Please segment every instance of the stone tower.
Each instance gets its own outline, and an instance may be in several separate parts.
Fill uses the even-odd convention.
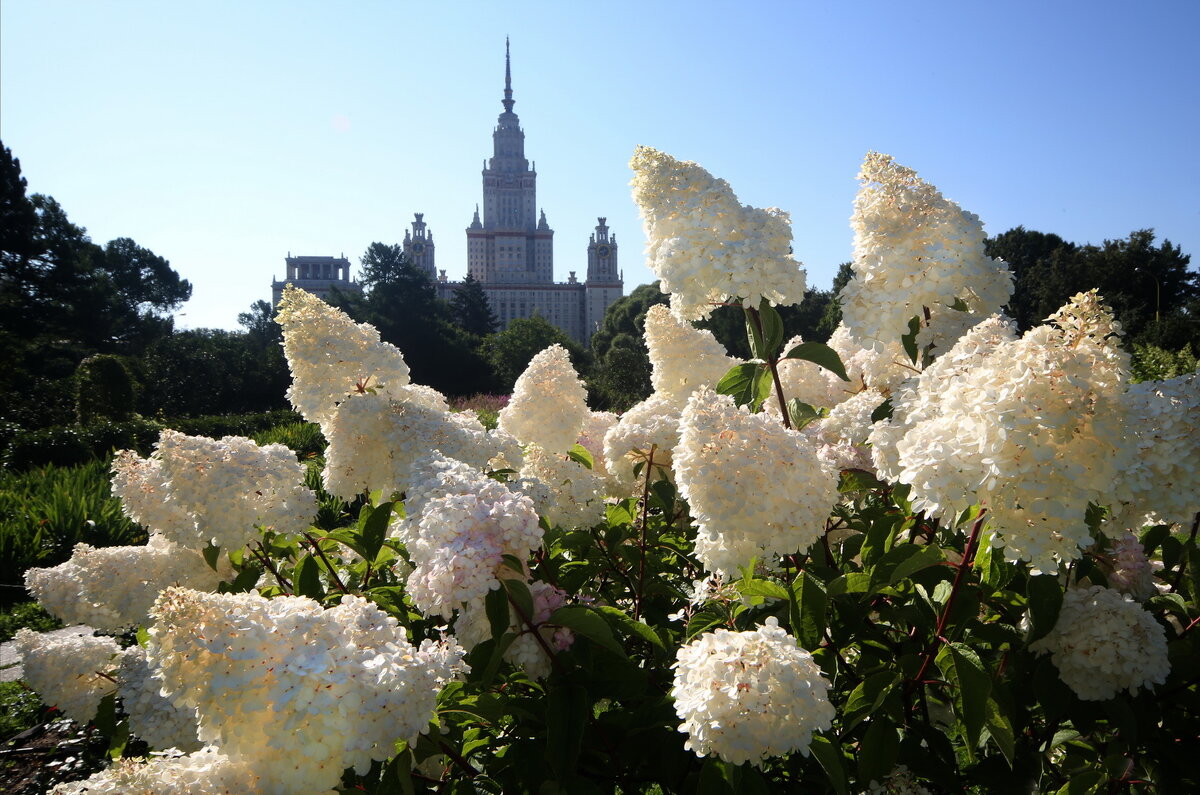
[[[423,213],[414,213],[414,220],[411,226],[411,230],[406,230],[403,245],[403,250],[409,262],[428,276],[431,281],[436,280],[435,247],[432,233],[428,230]]]
[[[585,315],[585,332],[588,339],[599,326],[608,307],[623,295],[623,275],[618,269],[617,246],[616,235],[610,233],[604,217],[600,217],[590,240],[587,252],[587,275],[585,285],[586,310]]]

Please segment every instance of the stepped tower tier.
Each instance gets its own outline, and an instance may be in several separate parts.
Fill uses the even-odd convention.
[[[432,280],[436,279],[435,248],[432,232],[428,230],[427,225],[423,219],[424,213],[414,213],[414,220],[410,230],[406,230],[403,245],[403,250],[409,262],[423,272]]]
[[[609,306],[623,295],[623,274],[618,268],[617,245],[616,235],[609,232],[605,217],[599,217],[597,226],[590,239],[587,251],[587,279],[585,285],[585,332],[588,339],[599,327]]]

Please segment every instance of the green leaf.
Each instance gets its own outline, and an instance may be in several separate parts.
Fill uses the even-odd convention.
[[[747,578],[740,580],[737,585],[739,592],[744,596],[761,596],[774,599],[787,600],[789,596],[787,589],[778,583],[767,580],[755,578]]]
[[[488,618],[492,639],[497,640],[509,629],[511,617],[507,594],[504,588],[497,588],[489,591],[485,598],[485,610]]]
[[[523,580],[512,578],[503,578],[501,582],[510,599],[515,606],[518,618],[521,619],[522,625],[526,621],[532,621],[534,616],[533,598],[528,586]]]
[[[935,546],[920,547],[918,552],[899,563],[892,572],[888,583],[894,585],[920,571],[927,568],[941,564],[945,561],[945,556],[941,549]]]
[[[848,784],[843,755],[838,745],[824,735],[814,734],[809,749],[826,774],[837,795],[849,795]]]
[[[363,557],[369,562],[375,561],[383,544],[391,518],[393,503],[389,501],[381,504],[374,508],[362,523],[362,541],[364,552]],[[364,512],[369,509],[365,506]]]
[[[404,751],[396,755],[386,766],[373,795],[415,795],[415,787],[410,773],[414,763],[411,748],[405,747]]]
[[[870,418],[872,423],[887,419],[892,419],[894,412],[892,398],[890,397],[882,402],[872,413]]]
[[[757,312],[762,328],[761,335],[757,323],[755,323],[753,313],[746,311],[747,336],[753,356],[766,361],[770,360],[783,342],[784,332],[784,324],[778,312],[766,299],[762,299]]]
[[[970,311],[970,306],[960,297],[955,297],[954,301],[950,308],[957,311],[964,312]]]
[[[994,698],[989,696],[986,707],[986,718],[985,725],[993,741],[1004,756],[1010,768],[1013,768],[1015,751],[1015,734],[1011,721],[1002,711]]]
[[[894,671],[886,670],[872,674],[857,685],[848,698],[844,710],[843,717],[846,722],[842,733],[847,733],[878,709],[895,686],[901,679],[901,675]]]
[[[599,606],[594,609],[628,635],[635,636],[651,644],[657,652],[666,653],[666,648],[661,638],[653,628],[634,619],[619,609],[611,606]]]
[[[732,396],[738,406],[749,405],[756,411],[770,393],[771,378],[769,369],[763,364],[750,362],[734,366],[717,384],[716,389],[718,393]]]
[[[1103,770],[1097,769],[1072,772],[1069,782],[1058,790],[1056,795],[1090,795],[1100,792],[1101,786],[1106,781],[1106,776]]]
[[[899,754],[899,738],[891,720],[881,718],[871,722],[860,744],[857,756],[859,782],[883,782],[896,766]]]
[[[321,583],[319,565],[313,555],[306,555],[297,565],[293,573],[293,585],[296,594],[320,601],[324,596],[324,590]]]
[[[548,761],[560,779],[574,779],[587,722],[592,715],[587,691],[580,685],[560,685],[548,691],[546,705],[547,749]]]
[[[576,444],[568,452],[569,458],[589,470],[594,469],[594,462],[591,453],[583,445]]]
[[[715,757],[707,757],[701,769],[697,791],[697,795],[736,795],[736,766]]]
[[[827,417],[830,413],[827,409],[815,407],[796,398],[791,398],[787,403],[789,415],[793,430],[799,430],[805,427],[813,421]]]
[[[812,362],[832,372],[844,381],[851,381],[837,352],[826,344],[815,342],[804,342],[788,351],[784,358],[789,359],[798,359]]]
[[[800,574],[794,584],[799,583],[799,615],[798,626],[793,626],[793,630],[801,646],[809,651],[817,649],[825,632],[828,597],[824,583],[809,573],[805,572]]]
[[[955,700],[956,711],[963,725],[969,752],[973,754],[980,741],[980,735],[988,716],[988,703],[992,683],[989,674],[975,651],[961,643],[951,642],[940,649],[935,661],[945,677],[952,683],[958,685]]]
[[[325,534],[325,538],[334,540],[348,547],[357,553],[365,559],[367,559],[367,549],[363,542],[363,537],[361,531],[357,528],[339,528]]]
[[[568,605],[558,609],[548,618],[548,623],[566,627],[625,659],[625,651],[617,642],[607,621],[589,607],[575,605]]]
[[[921,320],[919,316],[914,316],[908,323],[909,332],[901,337],[901,341],[905,352],[913,363],[916,364],[918,360],[918,348],[916,339],[921,329]]]
[[[1056,576],[1045,574],[1029,577],[1028,596],[1032,629],[1029,642],[1038,640],[1046,636],[1054,627],[1057,622],[1063,599],[1063,591]]]
[[[217,565],[221,551],[221,547],[213,545],[210,541],[206,547],[202,551],[204,559],[209,566],[214,572],[217,571]]]
[[[973,562],[973,567],[983,583],[997,590],[1004,587],[1012,577],[1012,568],[1004,563],[1002,551],[990,544],[990,535],[980,540],[977,554]]]
[[[848,469],[841,472],[838,488],[839,493],[844,493],[873,490],[885,488],[886,484],[881,481],[871,473],[864,470],[854,469]]]

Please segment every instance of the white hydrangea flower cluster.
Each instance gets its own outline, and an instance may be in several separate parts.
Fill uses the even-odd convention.
[[[128,717],[130,730],[156,750],[176,749],[185,753],[199,750],[201,746],[197,736],[197,716],[194,708],[179,708],[161,694],[161,682],[151,670],[145,649],[135,645],[124,650],[117,675],[118,693],[122,707]]]
[[[115,454],[111,467],[112,476],[111,483],[112,492],[121,502],[123,511],[129,518],[145,527],[165,533],[174,538],[189,536],[194,530],[194,520],[186,507],[173,498],[168,476],[164,473],[163,464],[159,456],[152,455],[148,458],[141,458],[134,450],[122,450]]]
[[[682,414],[682,405],[662,396],[655,394],[627,410],[605,436],[604,447],[609,471],[608,496],[624,499],[641,492],[637,487],[647,477],[658,480],[660,467],[670,476],[674,452],[679,442],[679,425]],[[648,473],[644,470],[635,476],[636,465],[649,463],[652,451],[654,468]]]
[[[521,471],[518,489],[523,490],[533,498],[538,513],[546,518],[550,525],[569,529],[578,528],[590,528],[604,519],[606,508],[604,498],[605,480],[593,470],[588,469],[567,455],[549,452],[535,444],[530,444],[525,451],[525,460]],[[545,489],[527,490],[530,481],[541,483]],[[545,494],[545,502],[538,499]]]
[[[590,411],[581,431],[576,443],[586,449],[593,459],[593,472],[603,479],[607,479],[609,475],[608,468],[608,463],[605,457],[604,446],[605,437],[609,429],[616,425],[620,418],[615,413],[606,411],[600,412]]]
[[[114,682],[107,676],[114,667],[114,658],[121,650],[115,639],[106,637],[42,634],[22,627],[13,638],[14,646],[22,661],[24,681],[49,705],[56,706],[66,717],[79,723],[86,723],[94,719],[101,700],[116,689]]]
[[[391,757],[397,740],[413,740],[428,727],[440,688],[461,671],[463,650],[452,638],[440,643],[425,640],[419,648],[412,646],[395,620],[361,597],[344,596],[340,605],[326,610],[317,602],[301,597],[264,598],[256,594],[207,594],[175,588],[164,591],[154,609],[156,624],[149,630],[148,659],[163,681],[162,692],[179,708],[197,710],[199,738],[232,759],[250,762],[262,778],[261,789],[270,793],[320,792],[335,788],[347,766],[365,774],[372,761]]]
[[[25,575],[26,587],[44,608],[67,624],[84,624],[103,631],[120,632],[145,622],[158,593],[167,586],[178,585],[199,590],[215,590],[222,579],[232,579],[232,567],[223,555],[218,562],[219,573],[209,566],[200,552],[176,545],[158,533],[151,535],[146,545],[96,548],[81,543],[76,545],[71,559],[56,567],[29,569]]]
[[[675,452],[674,465],[680,492],[689,502],[697,528],[696,554],[707,570],[733,577],[756,557],[769,567],[775,564],[772,556],[807,550],[824,533],[826,520],[837,499],[837,474],[818,461],[815,447],[802,433],[786,429],[774,416],[749,413],[745,407],[737,407],[731,397],[703,388],[692,396],[682,414],[680,442]]]
[[[1125,505],[1121,513],[1127,525],[1135,527],[1154,522],[1187,524],[1200,510],[1200,456],[1195,455],[1200,446],[1200,374],[1193,373],[1169,380],[1144,382],[1131,385],[1125,396],[1128,421],[1127,431],[1134,444],[1133,461],[1116,484],[1117,499]]]
[[[679,319],[667,306],[659,304],[650,307],[645,320],[644,338],[652,368],[651,381],[655,394],[682,406],[690,395],[700,386],[716,384],[739,360],[729,356],[710,331],[697,329],[688,322]]]
[[[511,439],[501,433],[488,433],[474,415],[450,412],[416,401],[395,400],[381,394],[365,394],[347,399],[340,404],[324,431],[329,444],[322,476],[325,490],[349,501],[366,490],[382,489],[385,495],[406,491],[421,474],[415,467],[416,461],[433,450],[482,468],[499,455],[512,456]]]
[[[827,343],[840,356],[851,382],[842,381],[826,370],[827,378],[833,378],[844,399],[850,394],[865,388],[871,388],[889,394],[917,375],[917,370],[905,351],[899,339],[886,343],[875,342],[865,347],[859,344],[852,335],[848,327],[843,322],[834,331]]]
[[[1049,654],[1062,679],[1082,700],[1108,700],[1124,690],[1133,696],[1138,689],[1164,683],[1170,670],[1165,632],[1162,626],[1136,602],[1116,590],[1099,586],[1068,589],[1057,622],[1050,634],[1029,645],[1032,651]]]
[[[542,643],[554,653],[568,649],[574,644],[574,633],[568,628],[547,623],[551,615],[569,601],[566,592],[546,582],[535,581],[528,584],[533,600],[532,622],[538,629],[542,642],[538,641],[523,620],[510,608],[510,624],[507,631],[516,636],[503,655],[504,660],[520,668],[532,679],[543,679],[551,673],[553,663]],[[491,636],[491,629],[482,600],[463,605],[455,624],[456,637],[469,650]]]
[[[431,480],[418,487],[416,505],[420,512],[412,511],[393,527],[396,536],[404,544],[415,567],[408,579],[408,592],[417,608],[427,615],[439,614],[448,619],[462,603],[484,598],[489,590],[499,587],[497,572],[505,553],[523,559],[541,542],[542,532],[533,500],[471,468],[452,465],[437,467]]]
[[[683,321],[708,317],[713,305],[740,298],[747,306],[757,308],[764,297],[773,304],[797,304],[803,299],[807,274],[791,255],[792,238],[789,214],[775,208],[761,209],[741,205],[727,182],[716,178],[694,162],[684,162],[649,147],[638,146],[630,164],[635,174],[632,182],[634,199],[640,209],[648,242],[647,265],[660,279],[662,292],[671,294],[671,310]]]
[[[826,418],[815,420],[803,429],[803,433],[816,445],[819,457],[835,470],[854,469],[873,470],[872,455],[867,443],[873,426],[872,415],[888,397],[876,389],[865,389],[833,407]]]
[[[163,756],[150,759],[120,758],[110,767],[82,781],[60,784],[50,791],[52,795],[264,795],[267,791],[253,761],[232,759],[213,747],[207,747],[191,754],[179,756]]]
[[[553,452],[565,452],[574,446],[589,413],[586,403],[586,391],[571,362],[567,350],[560,345],[554,344],[535,355],[515,383],[511,400],[499,413],[498,426],[525,444],[534,444]]]
[[[331,418],[337,405],[350,395],[369,389],[386,396],[398,396],[397,390],[410,382],[409,370],[400,351],[393,345],[381,341],[378,331],[368,324],[355,324],[346,314],[307,292],[288,285],[284,291],[276,319],[283,329],[284,351],[294,380],[286,395],[298,412],[306,419],[324,426]]]
[[[1007,561],[1028,560],[1033,572],[1056,572],[1060,563],[1077,558],[1093,541],[1083,520],[1088,502],[1107,503],[1110,486],[1124,467],[1130,450],[1123,442],[1123,396],[1129,359],[1116,343],[1119,328],[1093,292],[1079,294],[1044,325],[1031,330],[1018,340],[1008,340],[1009,327],[997,317],[963,337],[963,351],[957,346],[921,376],[915,390],[897,397],[893,419],[876,427],[871,437],[877,466],[886,478],[913,485],[913,507],[930,515],[949,517],[976,502],[989,508],[994,545],[1003,546]]]
[[[873,152],[866,155],[859,177],[862,183],[856,198],[852,224],[855,233],[854,276],[840,293],[844,323],[866,348],[873,342],[892,345],[908,332],[908,324],[912,317],[930,315],[917,339],[920,348],[932,343],[936,352],[946,352],[960,335],[1006,304],[1013,291],[1013,278],[1004,262],[987,256],[984,249],[985,233],[978,217],[941,196],[937,189],[887,155]]]
[[[684,745],[699,756],[714,755],[731,764],[751,763],[759,766],[765,759],[798,751],[807,756],[813,733],[830,728],[836,711],[828,699],[829,684],[810,656],[779,626],[776,618],[770,617],[754,631],[737,632],[721,629],[703,635],[678,650],[672,694],[681,723],[680,730],[689,736]]]
[[[1108,559],[1110,566],[1108,573],[1109,586],[1121,592],[1129,594],[1139,602],[1143,602],[1158,593],[1154,577],[1155,572],[1163,568],[1162,561],[1149,561],[1138,537],[1131,532],[1126,531],[1113,540],[1109,549]]]
[[[149,465],[132,455],[119,456],[114,462],[114,480],[121,483],[122,498],[134,500],[125,510],[134,519],[164,517],[168,526],[152,528],[161,532],[168,540],[190,549],[201,549],[211,541],[225,549],[238,549],[258,534],[258,524],[282,533],[296,533],[307,527],[316,511],[316,495],[303,485],[306,471],[293,452],[282,444],[260,446],[246,437],[228,436],[218,440],[163,430]],[[175,509],[155,511],[146,507],[153,499],[165,498],[191,519],[187,522],[178,521]],[[152,474],[164,480],[151,492],[136,485]]]

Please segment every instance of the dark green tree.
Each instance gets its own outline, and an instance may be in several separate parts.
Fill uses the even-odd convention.
[[[513,385],[535,355],[551,345],[559,344],[566,348],[576,370],[582,377],[587,375],[590,368],[590,356],[579,344],[570,338],[561,330],[536,313],[533,317],[513,320],[505,330],[487,337],[481,347],[481,352],[488,362],[495,377],[496,388],[501,392],[511,392]]]
[[[450,305],[453,321],[465,331],[482,338],[497,331],[498,321],[490,305],[487,295],[480,282],[469,273],[450,299]]]
[[[122,358],[111,354],[97,354],[84,359],[76,371],[76,411],[79,424],[87,425],[99,420],[126,421],[134,416],[136,388],[131,373]]]
[[[472,337],[453,322],[450,306],[438,298],[433,284],[425,274],[410,263],[399,245],[373,242],[361,258],[363,294],[336,293],[330,302],[341,308],[357,321],[369,323],[379,330],[381,338],[400,349],[410,369],[413,381],[430,386],[452,396],[468,395],[488,391],[492,385],[491,373],[485,361],[475,350]]]

